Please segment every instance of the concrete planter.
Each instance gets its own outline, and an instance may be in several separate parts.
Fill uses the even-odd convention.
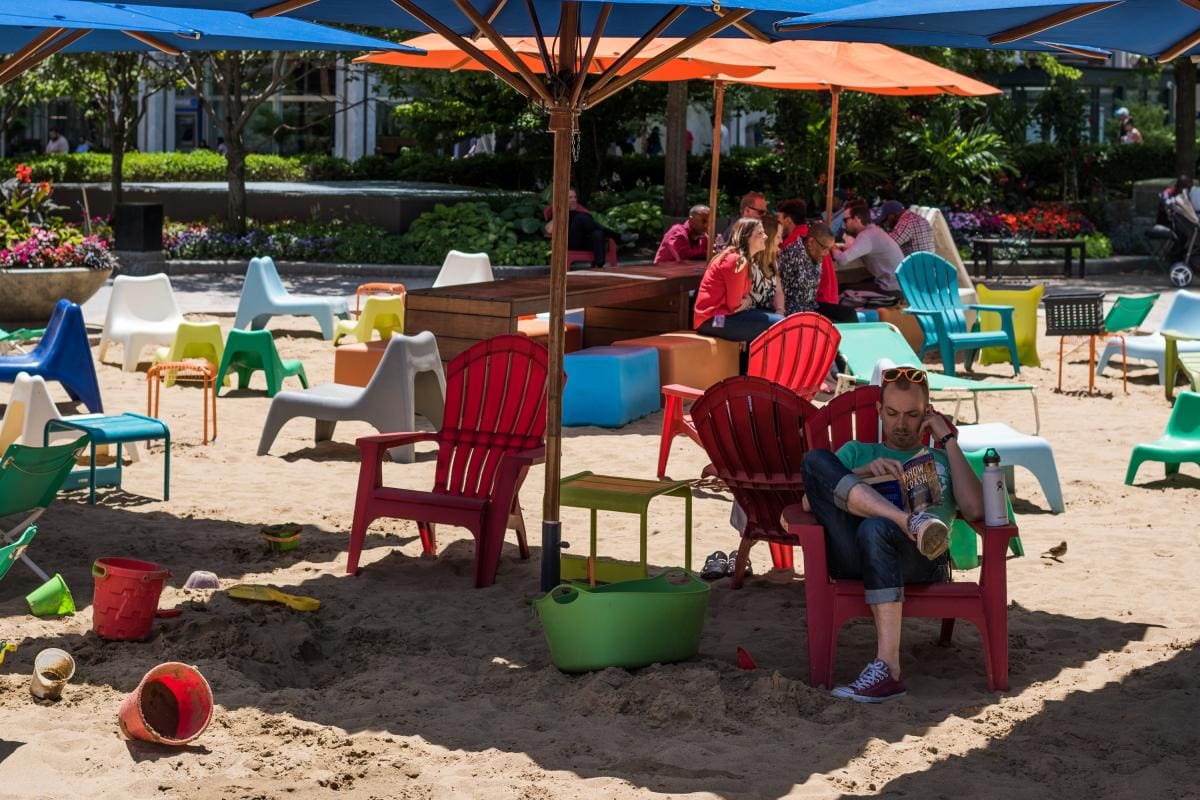
[[[91,298],[105,283],[113,270],[96,270],[79,267],[54,269],[0,269],[0,321],[44,321],[49,319],[58,300],[64,298],[80,304]]]

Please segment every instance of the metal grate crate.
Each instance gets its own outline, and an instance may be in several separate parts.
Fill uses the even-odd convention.
[[[1104,329],[1104,319],[1103,300],[1105,293],[1101,291],[1074,291],[1058,291],[1043,297],[1046,316],[1046,336],[1087,336],[1102,333]]]

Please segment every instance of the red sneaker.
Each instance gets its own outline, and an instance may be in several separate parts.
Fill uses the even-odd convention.
[[[893,679],[887,664],[878,658],[868,664],[857,679],[848,685],[839,686],[832,690],[832,696],[842,699],[849,699],[863,703],[883,703],[904,696],[908,690],[903,680]]]

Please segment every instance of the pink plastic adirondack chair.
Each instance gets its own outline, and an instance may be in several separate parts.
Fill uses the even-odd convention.
[[[1006,565],[1005,554],[1010,538],[1018,535],[1017,526],[987,527],[981,523],[970,523],[984,541],[980,581],[906,585],[903,616],[943,618],[942,639],[949,642],[956,618],[968,619],[978,627],[983,642],[989,690],[1003,691],[1008,689],[1008,643]],[[833,579],[828,574],[824,528],[798,504],[783,511],[788,533],[798,540],[803,550],[811,685],[831,687],[838,632],[848,619],[871,616],[861,581]],[[878,386],[866,386],[836,398],[805,421],[806,439],[810,448],[836,449],[849,440],[879,442]]]
[[[356,574],[367,527],[382,516],[416,521],[425,553],[436,554],[435,524],[448,524],[468,528],[476,540],[474,584],[478,589],[494,583],[506,529],[515,528],[522,559],[530,558],[518,493],[529,467],[543,460],[546,404],[547,350],[524,336],[502,335],[475,344],[450,362],[446,377],[446,404],[442,428],[436,433],[392,433],[358,438],[362,462],[346,572]],[[383,486],[382,461],[389,448],[424,441],[436,441],[439,445],[434,488],[430,492]]]
[[[798,538],[784,529],[780,520],[783,509],[801,501],[803,489],[800,467],[805,450],[803,422],[818,412],[814,406],[785,387],[760,377],[740,376],[724,380],[709,388],[692,406],[692,415],[701,444],[710,459],[718,477],[728,485],[747,518],[738,553],[731,588],[740,589],[749,552],[756,541],[763,540],[789,548],[800,543]]]
[[[819,390],[836,356],[841,336],[829,319],[813,312],[802,312],[789,316],[772,326],[751,342],[747,374],[764,378],[791,390],[806,400],[810,400]],[[702,388],[673,384],[661,387],[665,400],[658,466],[659,479],[665,477],[672,442],[675,437],[682,434],[700,444],[692,416],[684,412],[684,403],[696,400],[703,392]],[[793,567],[793,554],[789,547],[772,542],[771,549],[774,565],[778,568]]]

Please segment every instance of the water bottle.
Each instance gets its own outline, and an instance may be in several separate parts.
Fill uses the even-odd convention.
[[[984,505],[984,521],[987,526],[1000,526],[1007,525],[1009,521],[1007,509],[1007,496],[1004,472],[1000,465],[1000,458],[995,449],[987,448],[983,460],[985,466],[982,476],[983,499]]]

